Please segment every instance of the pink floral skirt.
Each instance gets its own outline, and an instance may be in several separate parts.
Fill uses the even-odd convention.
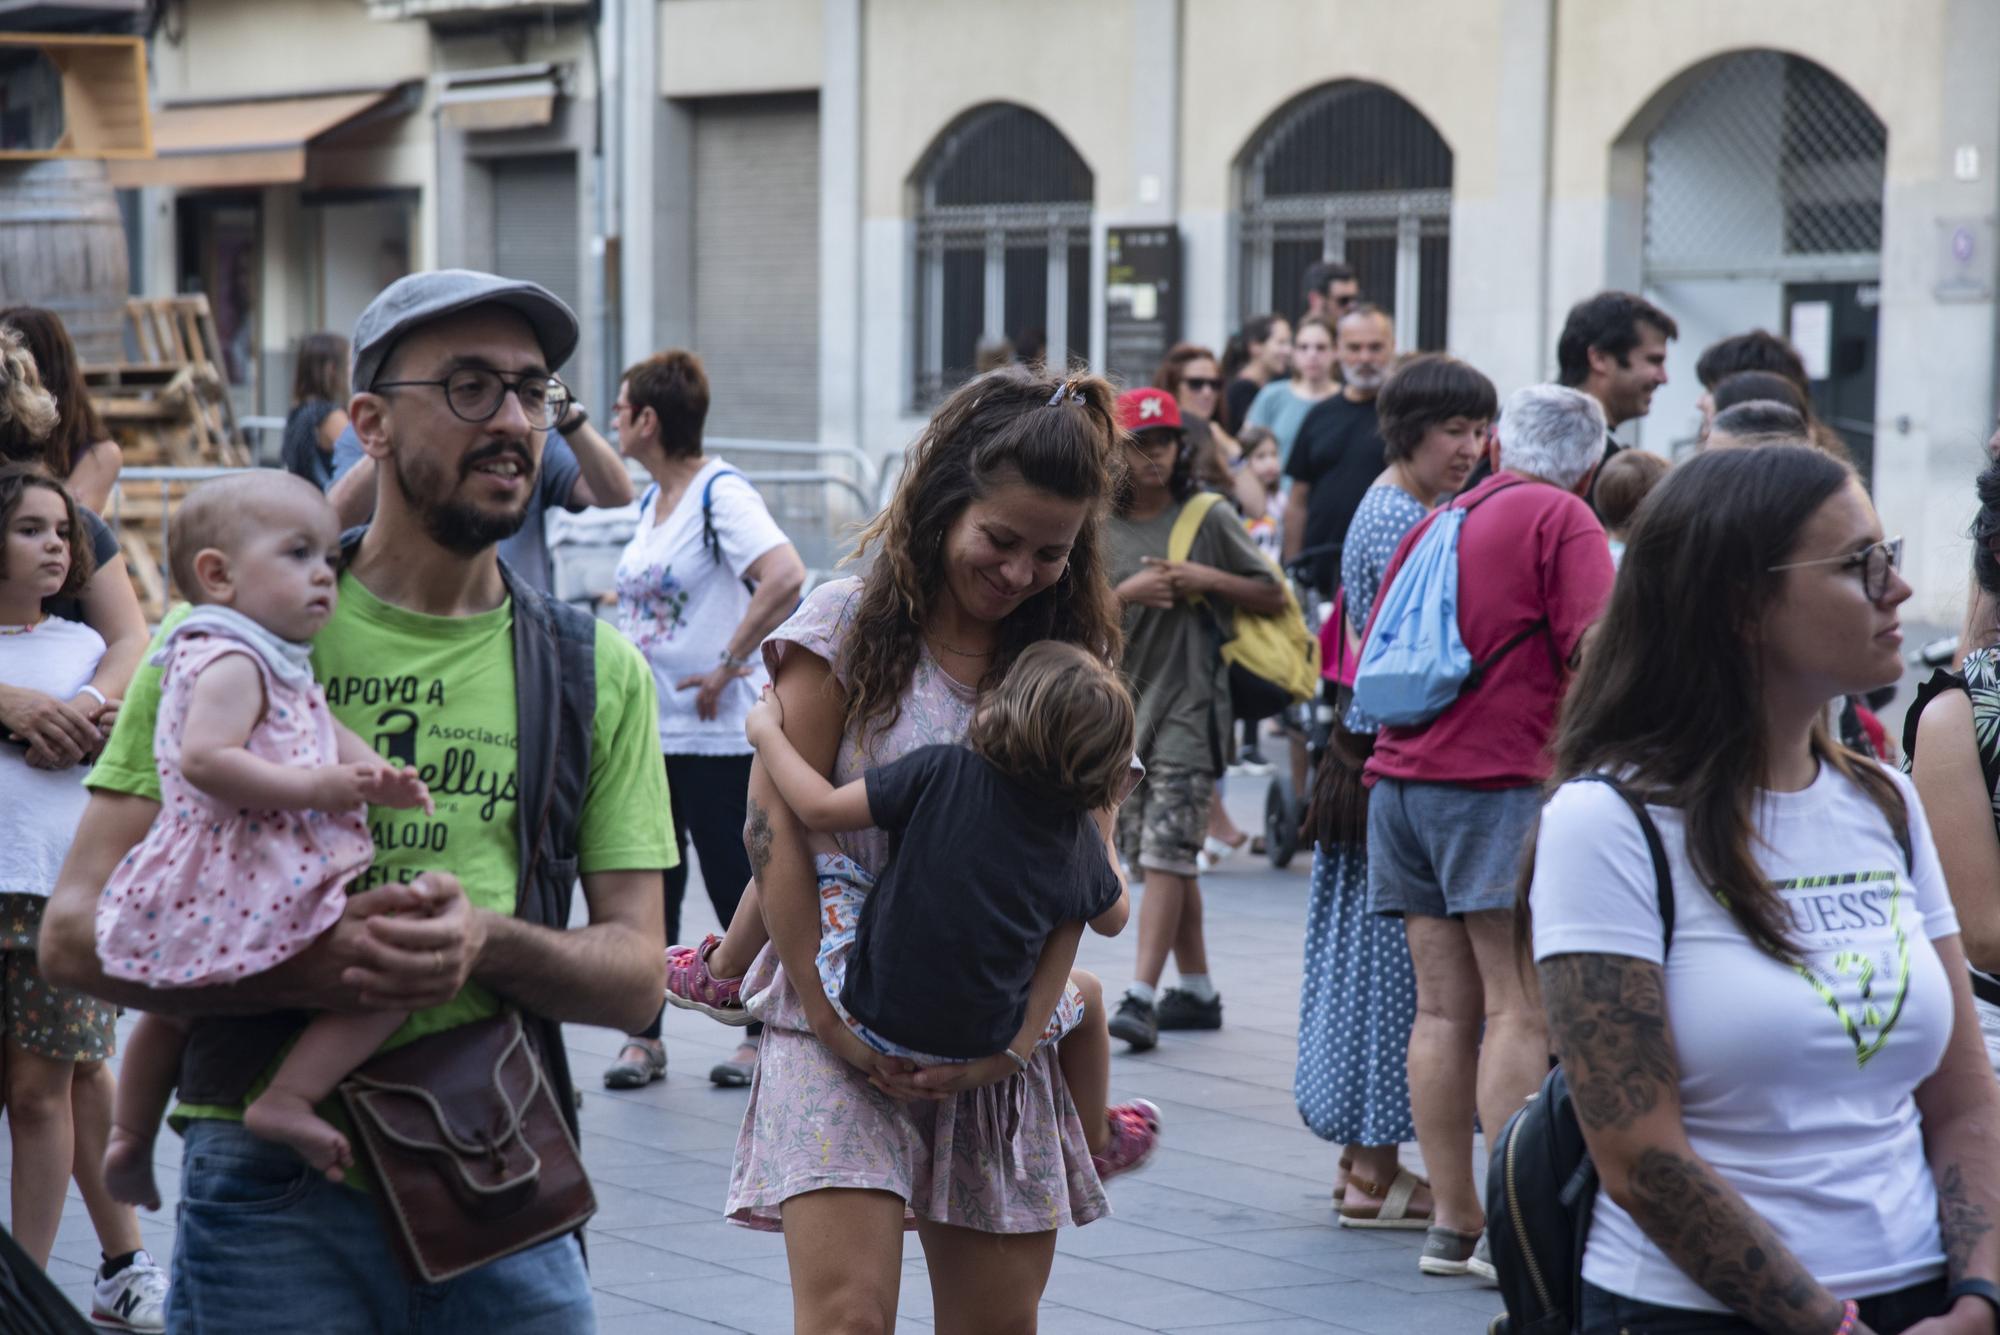
[[[1109,1213],[1081,1123],[1050,1043],[1038,1048],[1026,1072],[949,1100],[900,1103],[876,1090],[863,1075],[816,1040],[773,948],[767,946],[744,981],[751,1008],[766,1023],[755,1077],[736,1149],[727,1205],[728,1218],[747,1226],[777,1231],[783,1201],[813,1191],[833,1188],[889,1191],[905,1201],[908,1227],[919,1218],[994,1233],[1034,1233],[1092,1221]]]

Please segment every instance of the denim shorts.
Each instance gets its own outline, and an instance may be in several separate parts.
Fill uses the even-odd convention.
[[[234,1121],[196,1120],[184,1132],[181,1202],[167,1313],[168,1335],[259,1335],[277,1329],[320,1332],[375,1332],[381,1335],[576,1335],[596,1330],[594,1304],[579,1245],[572,1235],[552,1240],[440,1284],[413,1283],[389,1244],[384,1216],[372,1194],[328,1182],[288,1148],[260,1140]]]
[[[1368,815],[1369,903],[1372,912],[1389,916],[1457,917],[1474,912],[1513,909],[1526,843],[1539,814],[1543,792],[1536,786],[1492,790],[1382,779],[1371,790]]]

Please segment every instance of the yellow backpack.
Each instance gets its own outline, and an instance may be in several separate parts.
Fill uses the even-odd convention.
[[[1320,689],[1321,655],[1318,639],[1309,632],[1292,586],[1276,563],[1265,558],[1285,598],[1285,610],[1273,615],[1261,615],[1234,608],[1234,636],[1225,635],[1219,649],[1229,668],[1232,712],[1238,719],[1259,719],[1272,716],[1288,706],[1314,698]],[[1197,533],[1209,510],[1224,498],[1214,492],[1201,492],[1186,501],[1169,535],[1167,560],[1186,561]]]

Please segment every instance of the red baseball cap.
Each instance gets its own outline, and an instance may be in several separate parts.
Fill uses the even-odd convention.
[[[1183,429],[1184,422],[1175,396],[1152,386],[1126,390],[1117,399],[1118,422],[1129,433],[1154,428]]]

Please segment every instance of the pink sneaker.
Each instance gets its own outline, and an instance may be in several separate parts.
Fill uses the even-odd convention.
[[[721,943],[720,937],[710,933],[698,947],[671,946],[666,949],[667,972],[665,1002],[680,1008],[698,1011],[723,1024],[738,1027],[750,1025],[755,1019],[744,1008],[740,998],[741,980],[717,978],[708,968],[708,959]]]
[[[1093,1162],[1102,1182],[1143,1166],[1158,1146],[1162,1116],[1158,1107],[1149,1101],[1141,1099],[1107,1108],[1107,1117],[1110,1124],[1110,1140],[1101,1154],[1093,1155]]]

